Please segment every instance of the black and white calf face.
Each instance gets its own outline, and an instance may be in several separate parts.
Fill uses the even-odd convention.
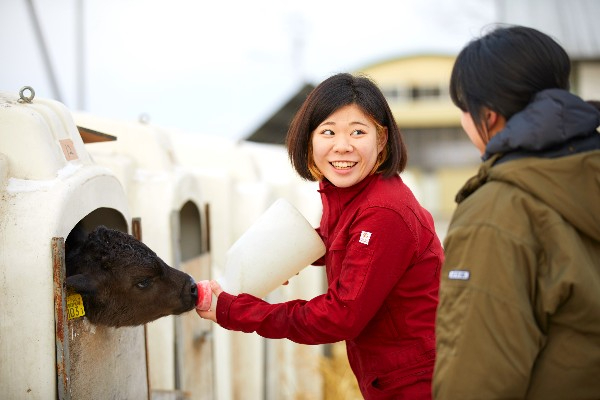
[[[197,299],[197,287],[191,276],[167,265],[152,250],[132,236],[122,232],[99,226],[87,236],[77,226],[66,240],[66,253],[67,287],[82,295],[86,316],[91,323],[116,327],[140,325],[168,315],[180,314],[192,310],[195,306]]]

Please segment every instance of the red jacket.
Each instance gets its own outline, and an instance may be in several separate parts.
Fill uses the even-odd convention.
[[[385,179],[378,173],[349,188],[338,188],[326,181],[321,185],[323,212],[319,231],[327,249],[323,260],[327,268],[328,292],[309,301],[299,300],[270,304],[248,294],[233,295],[223,292],[217,302],[217,321],[223,328],[247,332],[256,332],[265,338],[286,338],[298,343],[309,344],[332,343],[345,340],[350,363],[365,399],[431,399],[431,380],[435,356],[434,322],[438,298],[439,274],[443,259],[443,251],[435,232],[432,217],[418,202],[399,176]]]

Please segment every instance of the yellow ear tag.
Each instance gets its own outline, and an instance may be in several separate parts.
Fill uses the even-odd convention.
[[[77,293],[68,294],[66,304],[67,302],[67,306],[68,320],[69,320],[81,317],[85,315],[84,307],[81,295]]]

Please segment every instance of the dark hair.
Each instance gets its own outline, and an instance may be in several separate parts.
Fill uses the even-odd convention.
[[[291,122],[287,135],[286,144],[291,163],[294,168],[303,179],[314,181],[319,179],[313,171],[315,167],[312,152],[312,133],[327,117],[340,108],[347,105],[354,104],[361,108],[364,113],[371,117],[378,127],[378,135],[380,129],[387,128],[388,137],[385,149],[381,152],[384,156],[376,171],[388,177],[403,171],[407,162],[407,152],[405,144],[386,99],[375,83],[366,76],[354,76],[348,73],[340,73],[326,79],[310,92]]]
[[[497,28],[478,39],[473,40],[462,49],[456,60],[452,71],[450,83],[450,93],[452,100],[457,107],[470,114],[480,134],[488,134],[484,116],[484,107],[500,114],[508,120],[516,113],[525,108],[537,92],[552,88],[569,89],[570,59],[566,52],[557,42],[547,35],[535,29],[521,26],[505,26]]]

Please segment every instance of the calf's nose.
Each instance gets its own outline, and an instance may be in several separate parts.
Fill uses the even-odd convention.
[[[198,300],[198,289],[196,283],[192,277],[191,276],[189,277],[190,283],[190,292],[194,302],[194,304],[196,304]]]

